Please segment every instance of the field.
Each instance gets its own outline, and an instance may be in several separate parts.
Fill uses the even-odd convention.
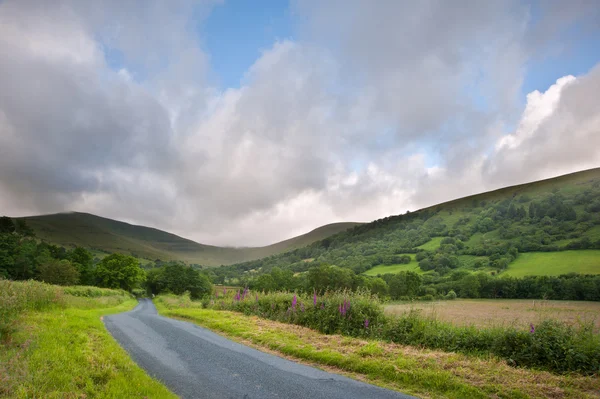
[[[538,252],[524,253],[520,254],[516,260],[510,264],[508,268],[503,274],[517,277],[521,277],[529,275],[559,275],[574,272],[584,274],[600,274],[600,250],[578,250],[576,251],[546,252]]]
[[[308,328],[246,315],[236,312],[202,309],[201,304],[174,298],[160,297],[156,304],[160,314],[196,323],[244,344],[297,361],[381,386],[424,398],[578,398],[598,398],[600,384],[596,376],[563,375],[523,368],[510,367],[506,362],[490,356],[478,357],[437,350],[431,350],[379,341],[336,335],[325,335]]]
[[[584,322],[594,323],[596,332],[600,332],[600,303],[596,302],[570,301],[517,300],[483,299],[463,299],[451,301],[398,303],[387,304],[384,309],[385,313],[391,315],[402,315],[413,309],[420,310],[424,316],[432,317],[458,325],[474,325],[480,327],[516,326],[525,329],[530,329],[530,323],[534,325],[543,319],[553,319],[573,324]]]
[[[426,243],[422,245],[417,247],[417,248],[430,251],[439,248],[441,242],[443,238],[444,237],[435,237]]]
[[[408,254],[411,258],[411,262],[407,264],[384,265],[380,265],[373,268],[365,272],[364,274],[370,276],[374,276],[386,274],[394,274],[403,271],[411,271],[419,273],[422,273],[421,269],[419,268],[418,263],[415,259],[415,254]]]

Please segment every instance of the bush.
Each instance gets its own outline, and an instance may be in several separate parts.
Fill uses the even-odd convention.
[[[457,295],[454,290],[451,290],[446,294],[445,299],[449,300],[453,300],[457,298]]]
[[[278,292],[266,294],[252,294],[247,290],[215,298],[207,307],[237,311],[250,315],[256,315],[273,320],[309,327],[327,334],[340,333],[352,336],[370,336],[374,331],[371,326],[377,326],[384,322],[384,316],[378,297],[372,295],[367,291],[354,292],[345,290],[341,291],[328,291],[321,295],[309,295],[285,292]]]

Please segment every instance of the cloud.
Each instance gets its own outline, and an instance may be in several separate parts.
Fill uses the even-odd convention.
[[[533,43],[543,47],[567,28],[598,10],[580,7],[561,18],[555,3],[539,12],[538,25],[532,26],[532,7],[518,3],[465,1],[449,2],[381,2],[375,7],[367,1],[293,3],[292,9],[299,25],[296,39],[275,41],[246,72],[240,87],[220,89],[211,84],[210,54],[204,53],[197,27],[209,13],[215,2],[94,2],[91,6],[65,0],[50,8],[46,2],[26,1],[0,2],[0,210],[11,215],[78,210],[161,228],[210,244],[243,245],[266,244],[300,234],[326,223],[340,221],[367,221],[493,188],[598,165],[598,67],[585,76],[562,78],[544,93],[532,92],[523,111],[519,92],[529,59],[536,56]],[[506,126],[517,126],[509,135]]]
[[[484,173],[490,180],[502,184],[509,184],[515,181],[515,176],[527,180],[536,180],[555,174],[563,174],[600,166],[600,108],[596,94],[600,89],[600,64],[586,75],[578,77],[566,76],[559,79],[544,93],[534,91],[527,96],[528,101],[519,125],[515,132],[500,139],[493,154],[484,167]]]

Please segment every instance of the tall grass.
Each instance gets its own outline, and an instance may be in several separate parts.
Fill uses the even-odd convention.
[[[460,326],[426,317],[416,310],[400,316],[385,316],[377,298],[365,292],[354,293],[349,291],[329,292],[321,296],[283,292],[264,294],[237,291],[226,294],[219,293],[212,299],[203,301],[204,307],[220,310],[230,310],[282,322],[308,327],[327,334],[338,333],[349,336],[379,339],[407,345],[471,354],[492,354],[507,360],[510,365],[531,367],[558,372],[576,371],[586,374],[600,374],[600,335],[594,333],[592,323],[575,326],[552,320],[543,321],[525,330],[516,326],[497,328],[478,328],[474,326]],[[177,300],[158,297],[168,307],[183,307],[202,306],[183,297]]]
[[[16,327],[16,320],[22,312],[43,310],[55,306],[65,306],[64,293],[59,287],[44,283],[35,281],[13,282],[0,279],[0,340],[5,339]]]
[[[16,282],[0,279],[0,340],[5,340],[17,327],[17,320],[26,311],[40,311],[55,307],[93,308],[115,306],[133,297],[125,291],[82,286],[68,287],[61,287],[33,280]]]

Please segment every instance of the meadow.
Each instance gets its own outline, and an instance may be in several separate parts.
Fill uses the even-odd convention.
[[[394,274],[398,273],[402,271],[410,271],[415,272],[420,274],[423,273],[419,266],[414,254],[405,254],[411,257],[410,263],[406,264],[380,265],[368,270],[364,274],[368,276],[376,276],[386,274]]]
[[[563,274],[573,273],[588,274],[600,274],[600,250],[588,249],[590,250],[574,250],[555,252],[538,252],[522,253],[510,264],[508,268],[503,274],[515,277],[520,277],[534,275],[540,275],[557,276]]]
[[[132,309],[138,302],[129,294],[120,290],[111,290],[92,287],[60,287],[33,281],[15,282],[0,279],[0,398],[176,398],[167,388],[147,375],[116,342],[105,329],[101,317],[108,314],[123,312]]]
[[[486,328],[493,327],[514,327],[529,330],[531,324],[537,325],[544,320],[554,320],[573,325],[584,323],[593,323],[596,333],[600,333],[600,302],[572,301],[526,300],[512,299],[458,299],[450,301],[425,302],[421,301],[389,303],[384,306],[384,312],[389,315],[400,316],[416,310],[426,317],[462,326],[473,326]]]

